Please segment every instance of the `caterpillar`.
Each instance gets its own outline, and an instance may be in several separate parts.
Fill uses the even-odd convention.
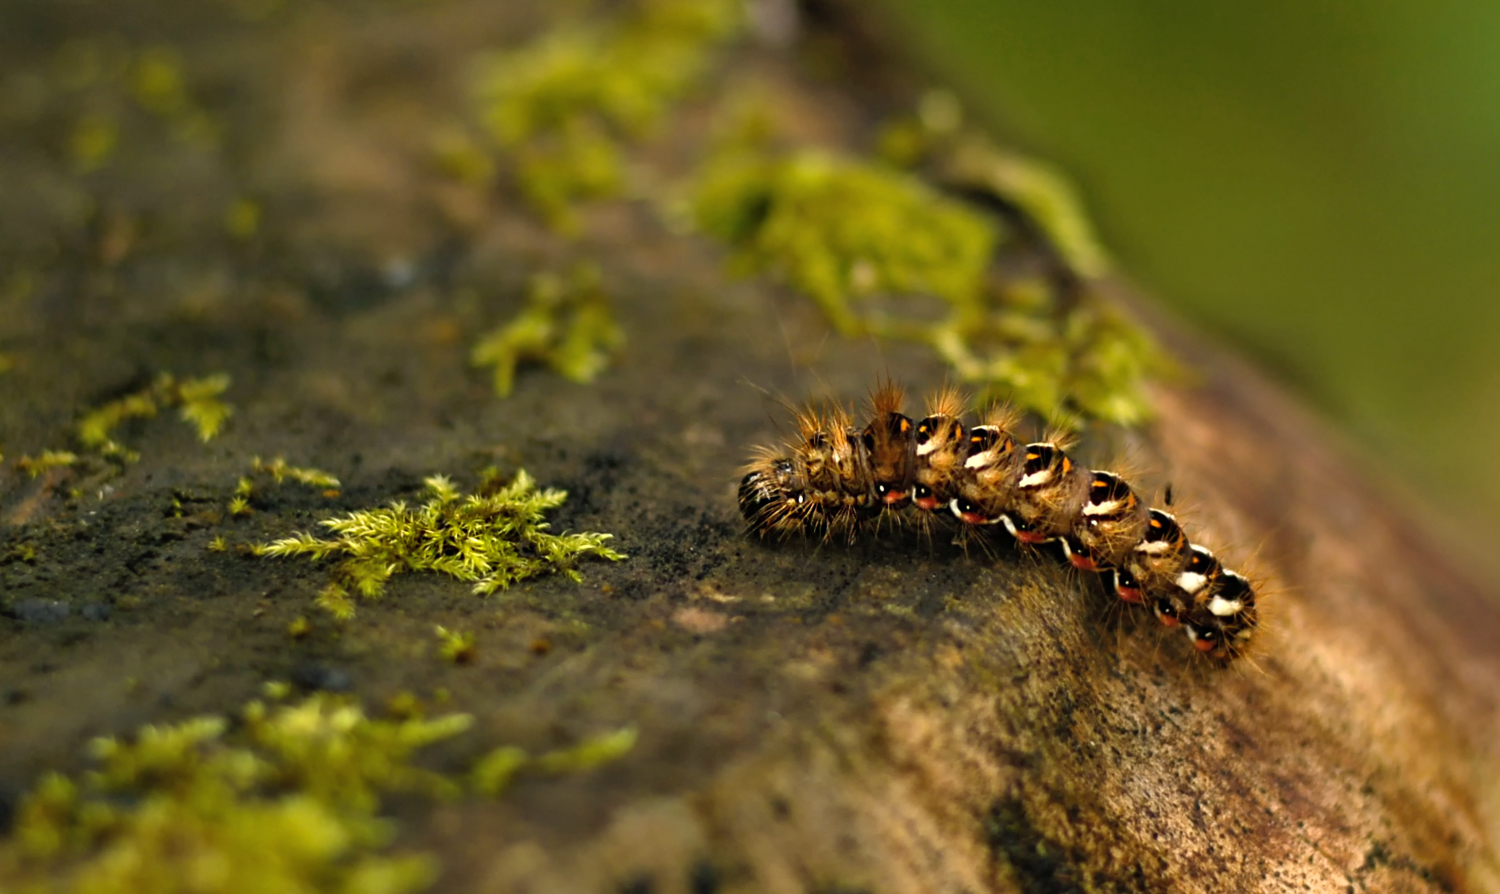
[[[737,500],[750,532],[764,538],[818,536],[851,540],[887,521],[898,521],[909,508],[924,525],[950,515],[969,536],[1002,529],[1026,548],[1055,543],[1074,568],[1100,574],[1121,602],[1147,607],[1164,626],[1182,628],[1198,652],[1224,664],[1244,654],[1260,622],[1253,587],[1244,576],[1225,567],[1211,551],[1192,542],[1173,515],[1149,506],[1126,480],[1113,472],[1088,470],[1069,457],[1067,439],[1053,434],[1036,443],[1024,443],[1013,434],[1019,416],[1001,405],[992,408],[973,426],[964,425],[964,398],[953,388],[943,388],[927,402],[927,416],[916,422],[902,413],[904,388],[888,381],[878,383],[870,401],[871,419],[861,430],[842,407],[805,408],[796,413],[794,437],[781,446],[755,448],[740,481]]]

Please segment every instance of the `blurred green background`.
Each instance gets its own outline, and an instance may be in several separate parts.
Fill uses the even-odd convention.
[[[958,87],[973,111],[1015,144],[1062,164],[1074,178],[1126,273],[1152,294],[1268,364],[1470,529],[1500,534],[1500,521],[1485,509],[1500,496],[1500,477],[1483,474],[1500,447],[1500,205],[1500,4],[1406,1],[1205,3],[1194,0],[1052,0],[887,0],[941,74]]]

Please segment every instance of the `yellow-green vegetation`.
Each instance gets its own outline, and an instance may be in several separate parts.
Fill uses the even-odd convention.
[[[415,510],[398,501],[389,507],[359,511],[321,522],[336,538],[325,540],[303,533],[254,547],[255,554],[265,556],[303,556],[316,560],[341,556],[331,584],[317,598],[319,607],[341,619],[353,616],[354,608],[350,590],[364,598],[378,598],[392,575],[407,571],[436,571],[473,583],[473,592],[486,596],[522,580],[557,571],[576,581],[582,578],[572,566],[580,559],[591,556],[613,561],[626,557],[604,545],[613,535],[600,533],[550,534],[543,513],[564,503],[567,492],[555,489],[538,490],[535,481],[522,469],[508,485],[494,469],[485,472],[475,494],[462,495],[447,477],[433,476],[424,481],[431,497]]]
[[[323,488],[328,496],[336,496],[341,482],[330,473],[317,469],[288,465],[283,457],[279,456],[268,463],[259,457],[252,458],[251,474],[271,478],[278,486],[288,479],[310,487]],[[250,514],[253,510],[250,501],[256,491],[255,481],[250,476],[243,476],[238,479],[235,490],[227,508],[232,516],[242,516]]]
[[[467,664],[473,661],[476,651],[476,639],[472,632],[451,630],[441,625],[435,625],[435,633],[439,642],[439,654],[444,660],[457,664]]]
[[[291,693],[286,683],[269,681],[262,689],[271,703],[252,701],[233,725],[223,716],[205,716],[168,726],[145,726],[128,742],[110,736],[90,743],[98,768],[79,777],[47,774],[20,800],[9,838],[0,842],[0,890],[22,894],[105,892],[112,894],[250,894],[254,892],[414,892],[429,887],[439,868],[431,855],[391,852],[395,824],[380,815],[383,798],[393,793],[450,801],[469,791],[488,797],[499,796],[518,773],[563,774],[584,772],[625,756],[637,742],[636,728],[627,726],[533,758],[523,748],[503,747],[488,752],[467,775],[442,774],[413,764],[424,747],[460,735],[472,726],[472,718],[459,713],[424,720],[421,705],[410,694],[390,719],[371,719],[355,701],[321,693],[294,704],[277,704]]]
[[[260,204],[246,197],[240,197],[233,200],[225,210],[223,220],[226,233],[235,239],[244,240],[251,238],[259,231],[262,214]]]
[[[735,265],[747,272],[767,271],[815,300],[842,334],[849,336],[897,331],[904,321],[890,316],[869,298],[879,295],[933,295],[958,308],[976,303],[984,283],[984,274],[1000,234],[993,222],[956,201],[941,196],[915,178],[896,170],[814,150],[781,158],[759,153],[728,153],[711,164],[696,190],[696,218],[702,228],[736,247]]]
[[[119,143],[119,126],[113,117],[96,113],[81,115],[75,122],[68,138],[68,151],[75,173],[82,175],[94,172],[109,163]]]
[[[286,463],[283,457],[279,456],[268,463],[255,456],[252,461],[252,472],[269,475],[278,485],[287,479],[312,487],[331,489],[341,487],[340,482],[333,474],[315,468],[292,466]]]
[[[44,450],[39,456],[35,457],[24,455],[16,460],[16,468],[26,472],[33,478],[37,477],[50,469],[70,466],[78,462],[78,455],[65,451]]]
[[[929,166],[942,183],[995,198],[1012,207],[1038,228],[1069,270],[1083,278],[1092,279],[1108,274],[1110,262],[1072,185],[1059,170],[1043,162],[1001,148],[982,133],[965,126],[963,109],[956,97],[944,90],[931,90],[922,96],[915,114],[889,123],[879,139],[879,155],[902,167]]]
[[[555,227],[566,232],[577,228],[573,205],[580,200],[617,194],[624,184],[624,141],[641,138],[661,122],[668,109],[703,77],[714,49],[736,31],[742,12],[740,0],[640,0],[630,12],[614,21],[556,28],[525,47],[482,58],[476,79],[477,115],[489,139],[497,144],[525,199]],[[462,141],[445,140],[441,159],[451,171],[482,174]]]
[[[541,273],[531,278],[525,306],[515,318],[484,336],[475,346],[470,357],[473,365],[494,367],[494,388],[501,397],[512,392],[517,366],[526,361],[541,362],[569,380],[587,384],[606,368],[612,354],[624,341],[623,333],[613,318],[607,293],[603,289],[597,266],[581,263],[567,274]]]
[[[533,758],[523,749],[512,746],[505,746],[491,751],[480,760],[470,775],[471,785],[476,792],[493,797],[501,794],[517,774],[524,771],[532,771],[552,775],[560,775],[587,771],[621,758],[632,750],[638,739],[638,730],[633,726],[629,726],[590,738],[573,747],[546,752]]]
[[[0,844],[0,889],[18,892],[156,892],[357,891],[407,892],[425,889],[436,877],[437,863],[428,856],[387,853],[395,828],[377,814],[384,794],[410,792],[437,798],[455,798],[463,789],[454,779],[413,766],[411,757],[424,746],[462,733],[472,722],[466,715],[394,721],[369,718],[354,704],[319,694],[295,705],[272,706],[252,701],[232,733],[225,717],[203,717],[166,727],[146,726],[130,741],[97,739],[91,747],[100,769],[75,779],[55,774],[43,778],[20,802],[11,839]]]
[[[217,143],[222,128],[209,113],[195,103],[188,88],[180,53],[168,46],[153,46],[140,51],[130,71],[130,91],[140,107],[162,119],[170,127],[173,137],[184,142],[207,146]]]
[[[77,435],[82,446],[109,455],[133,455],[113,440],[114,429],[129,419],[154,417],[163,408],[177,408],[181,419],[193,425],[202,441],[207,442],[219,433],[224,423],[233,414],[233,408],[219,398],[230,386],[230,378],[226,373],[199,378],[178,380],[170,373],[163,373],[147,388],[110,402],[86,414],[78,424]]]
[[[998,219],[933,189],[913,173],[886,165],[812,150],[776,155],[754,145],[723,147],[706,166],[692,193],[696,224],[733,247],[732,264],[742,272],[766,272],[812,298],[841,333],[917,341],[931,346],[952,368],[959,380],[976,388],[976,401],[1003,400],[1062,424],[1080,417],[1127,424],[1139,422],[1148,414],[1140,385],[1162,362],[1148,338],[1090,292],[1083,268],[1103,270],[1104,260],[1076,206],[1049,173],[1004,156],[992,166],[987,184],[992,189],[1015,187],[1016,194],[1002,196],[1027,216],[1036,211],[1042,236],[1068,240],[1069,277],[1005,278],[992,262],[996,247],[1014,236]]]

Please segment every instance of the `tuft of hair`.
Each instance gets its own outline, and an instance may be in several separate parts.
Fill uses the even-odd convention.
[[[1050,422],[1044,430],[1040,443],[1049,443],[1064,453],[1069,453],[1078,442],[1077,428],[1070,428]]]
[[[935,393],[927,399],[927,416],[938,416],[961,417],[965,415],[969,406],[969,397],[957,387],[946,383]]]
[[[870,402],[873,415],[878,418],[890,413],[900,413],[903,405],[905,394],[905,388],[888,377],[883,379],[877,378],[876,388],[871,393]]]
[[[794,422],[797,437],[800,443],[799,448],[804,447],[813,436],[826,430],[826,420],[825,415],[816,405],[807,404],[793,408]]]
[[[997,401],[988,405],[980,416],[982,426],[992,426],[1015,437],[1016,426],[1021,422],[1024,414],[1009,404]],[[1024,444],[1024,439],[1016,438]]]

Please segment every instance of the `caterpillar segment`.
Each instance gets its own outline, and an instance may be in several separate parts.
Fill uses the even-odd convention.
[[[968,433],[961,419],[965,400],[957,390],[945,388],[930,401],[927,408],[928,414],[916,427],[914,438],[915,467],[914,472],[913,501],[918,508],[928,512],[934,512],[948,506],[955,495],[968,455]]]
[[[924,528],[950,512],[973,535],[1003,527],[1025,546],[1057,541],[1073,567],[1105,576],[1119,600],[1148,608],[1165,627],[1182,627],[1197,652],[1224,664],[1243,655],[1260,624],[1254,589],[1245,577],[1224,567],[1212,551],[1192,543],[1173,515],[1148,505],[1122,476],[1106,471],[1089,471],[1072,459],[1057,438],[1024,445],[1012,434],[1016,417],[1002,408],[993,408],[972,429],[964,426],[962,396],[946,388],[927,403],[927,416],[915,423],[902,413],[903,389],[889,381],[878,384],[870,399],[871,420],[859,429],[841,407],[798,412],[795,437],[782,447],[757,449],[744,469],[737,498],[750,531],[761,537],[818,536],[853,540],[885,521],[900,522],[907,507],[917,509],[916,522]]]
[[[1249,645],[1258,625],[1259,618],[1255,603],[1255,591],[1246,578],[1234,571],[1225,570],[1212,587],[1207,587],[1196,596],[1192,606],[1182,620],[1182,625],[1196,649],[1214,659],[1226,661],[1239,657]]]
[[[872,419],[862,432],[863,444],[867,453],[875,496],[885,508],[896,510],[908,505],[912,500],[917,462],[917,447],[913,421],[901,413],[904,389],[888,381],[878,386],[871,400]]]
[[[1192,548],[1185,533],[1171,514],[1152,508],[1148,513],[1144,536],[1128,551],[1113,575],[1116,594],[1125,602],[1144,603],[1146,594],[1164,592],[1167,588],[1176,584],[1177,577],[1186,566]]]
[[[1062,546],[1071,564],[1084,571],[1100,571],[1119,566],[1130,552],[1144,538],[1149,518],[1149,509],[1130,485],[1114,473],[1094,470],[1089,485],[1088,495],[1070,534],[1062,538]]]
[[[1008,520],[1015,498],[1017,485],[1023,473],[1025,460],[1020,442],[1009,432],[1014,423],[1008,413],[992,409],[983,423],[970,430],[961,474],[955,478],[955,493],[949,502],[950,511],[961,521],[968,525],[1009,524]]]
[[[1072,533],[1087,501],[1091,473],[1073,461],[1061,446],[1052,442],[1040,442],[1026,445],[1021,476],[1016,485],[1012,509],[1003,519],[1007,529],[1020,542],[1028,544],[1047,543]]]

